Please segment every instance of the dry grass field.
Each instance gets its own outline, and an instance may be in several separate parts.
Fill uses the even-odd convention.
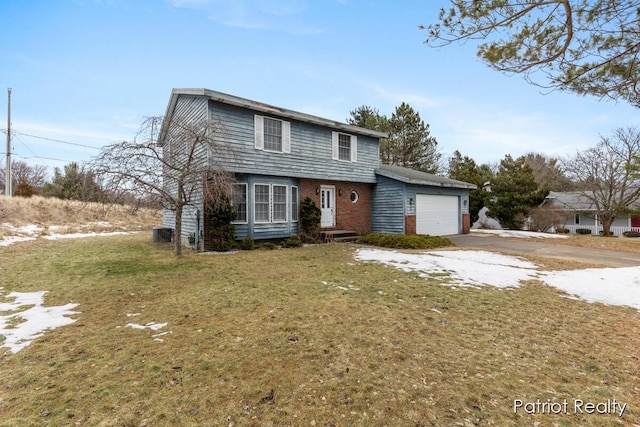
[[[640,253],[640,238],[614,237],[591,236],[581,235],[572,235],[566,239],[544,239],[545,243],[566,245],[579,247],[583,247],[606,250],[610,250],[634,253]]]
[[[20,352],[0,355],[0,426],[412,426],[632,426],[640,424],[640,314],[633,309],[568,299],[558,290],[532,280],[515,289],[447,287],[440,282],[373,263],[354,260],[354,245],[319,245],[300,248],[203,255],[189,252],[177,260],[169,248],[150,244],[150,235],[139,234],[92,239],[27,242],[0,248],[0,284],[5,293],[47,290],[45,305],[77,304],[76,322],[47,333]],[[614,400],[628,404],[624,414],[574,413],[575,401],[600,403]],[[526,404],[567,402],[567,414],[513,412],[515,400]],[[545,269],[567,269],[583,267],[574,263],[539,260]],[[167,323],[157,330],[126,327],[129,322],[142,325]]]
[[[21,227],[29,225],[36,225],[48,230],[52,225],[57,233],[115,231],[126,231],[149,230],[153,227],[161,224],[161,211],[143,208],[134,208],[123,205],[92,203],[34,196],[30,198],[15,197],[11,198],[0,197],[0,224],[8,223],[15,227]],[[10,229],[0,227],[0,237],[13,235]]]

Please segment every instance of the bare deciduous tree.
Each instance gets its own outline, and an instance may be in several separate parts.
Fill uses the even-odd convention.
[[[133,141],[125,141],[104,147],[100,154],[92,163],[92,168],[110,191],[126,191],[148,200],[153,197],[160,202],[164,208],[175,212],[175,255],[180,256],[182,252],[181,240],[183,211],[186,206],[202,206],[203,203],[212,204],[227,202],[232,190],[233,176],[224,170],[223,161],[233,154],[231,149],[223,140],[223,126],[219,123],[205,120],[197,122],[189,121],[179,117],[163,121],[161,117],[150,117],[144,121],[139,132]],[[160,139],[154,143],[154,133],[158,131],[160,122],[162,126]]]
[[[525,158],[525,163],[531,167],[536,181],[540,186],[544,186],[550,189],[550,191],[569,191],[573,188],[573,184],[565,174],[560,165],[560,162],[558,158],[548,156],[538,153],[528,153]]]
[[[11,169],[12,173],[12,187],[14,190],[14,195],[22,196],[36,194],[41,190],[45,183],[47,172],[46,167],[41,165],[28,165],[27,163],[20,161],[12,161]],[[3,166],[0,170],[0,188],[5,188],[5,169]],[[30,194],[21,194],[20,189],[25,192]]]
[[[541,232],[547,232],[553,228],[557,229],[564,226],[568,218],[569,214],[564,211],[553,209],[543,206],[539,207],[533,208],[529,211],[529,216],[527,222],[528,229],[532,231]]]
[[[612,137],[601,137],[600,142],[594,147],[578,152],[564,162],[565,170],[578,186],[578,191],[588,200],[592,202],[603,228],[603,235],[610,235],[610,228],[616,216],[628,213],[630,208],[640,199],[640,165],[638,157],[640,150],[640,133],[638,129],[630,128],[625,129],[619,128],[614,131]]]

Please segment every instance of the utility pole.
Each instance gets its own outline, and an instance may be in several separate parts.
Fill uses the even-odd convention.
[[[6,154],[6,167],[5,190],[5,197],[12,197],[12,183],[11,179],[12,175],[11,170],[11,88],[8,88],[8,118],[7,131]]]

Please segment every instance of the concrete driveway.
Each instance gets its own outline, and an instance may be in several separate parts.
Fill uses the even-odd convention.
[[[593,264],[600,264],[609,267],[631,267],[640,266],[640,254],[567,246],[542,242],[533,242],[525,240],[509,239],[491,235],[468,234],[462,235],[446,236],[459,247],[470,248],[508,253],[517,255],[524,254],[535,256],[561,259]]]

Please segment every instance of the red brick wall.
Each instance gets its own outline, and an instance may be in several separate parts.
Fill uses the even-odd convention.
[[[416,215],[405,215],[405,235],[417,234],[416,233]]]
[[[470,233],[471,223],[470,214],[462,214],[463,226],[463,231],[462,229],[463,234],[468,234]]]
[[[300,194],[301,200],[307,197],[311,197],[319,208],[320,206],[320,196],[319,192],[322,185],[334,186],[336,191],[336,229],[352,230],[360,234],[371,231],[371,202],[372,184],[336,181],[330,181],[306,179],[300,179]],[[357,203],[352,203],[350,197],[352,191],[356,191],[359,196]],[[342,195],[339,194],[342,189]]]

